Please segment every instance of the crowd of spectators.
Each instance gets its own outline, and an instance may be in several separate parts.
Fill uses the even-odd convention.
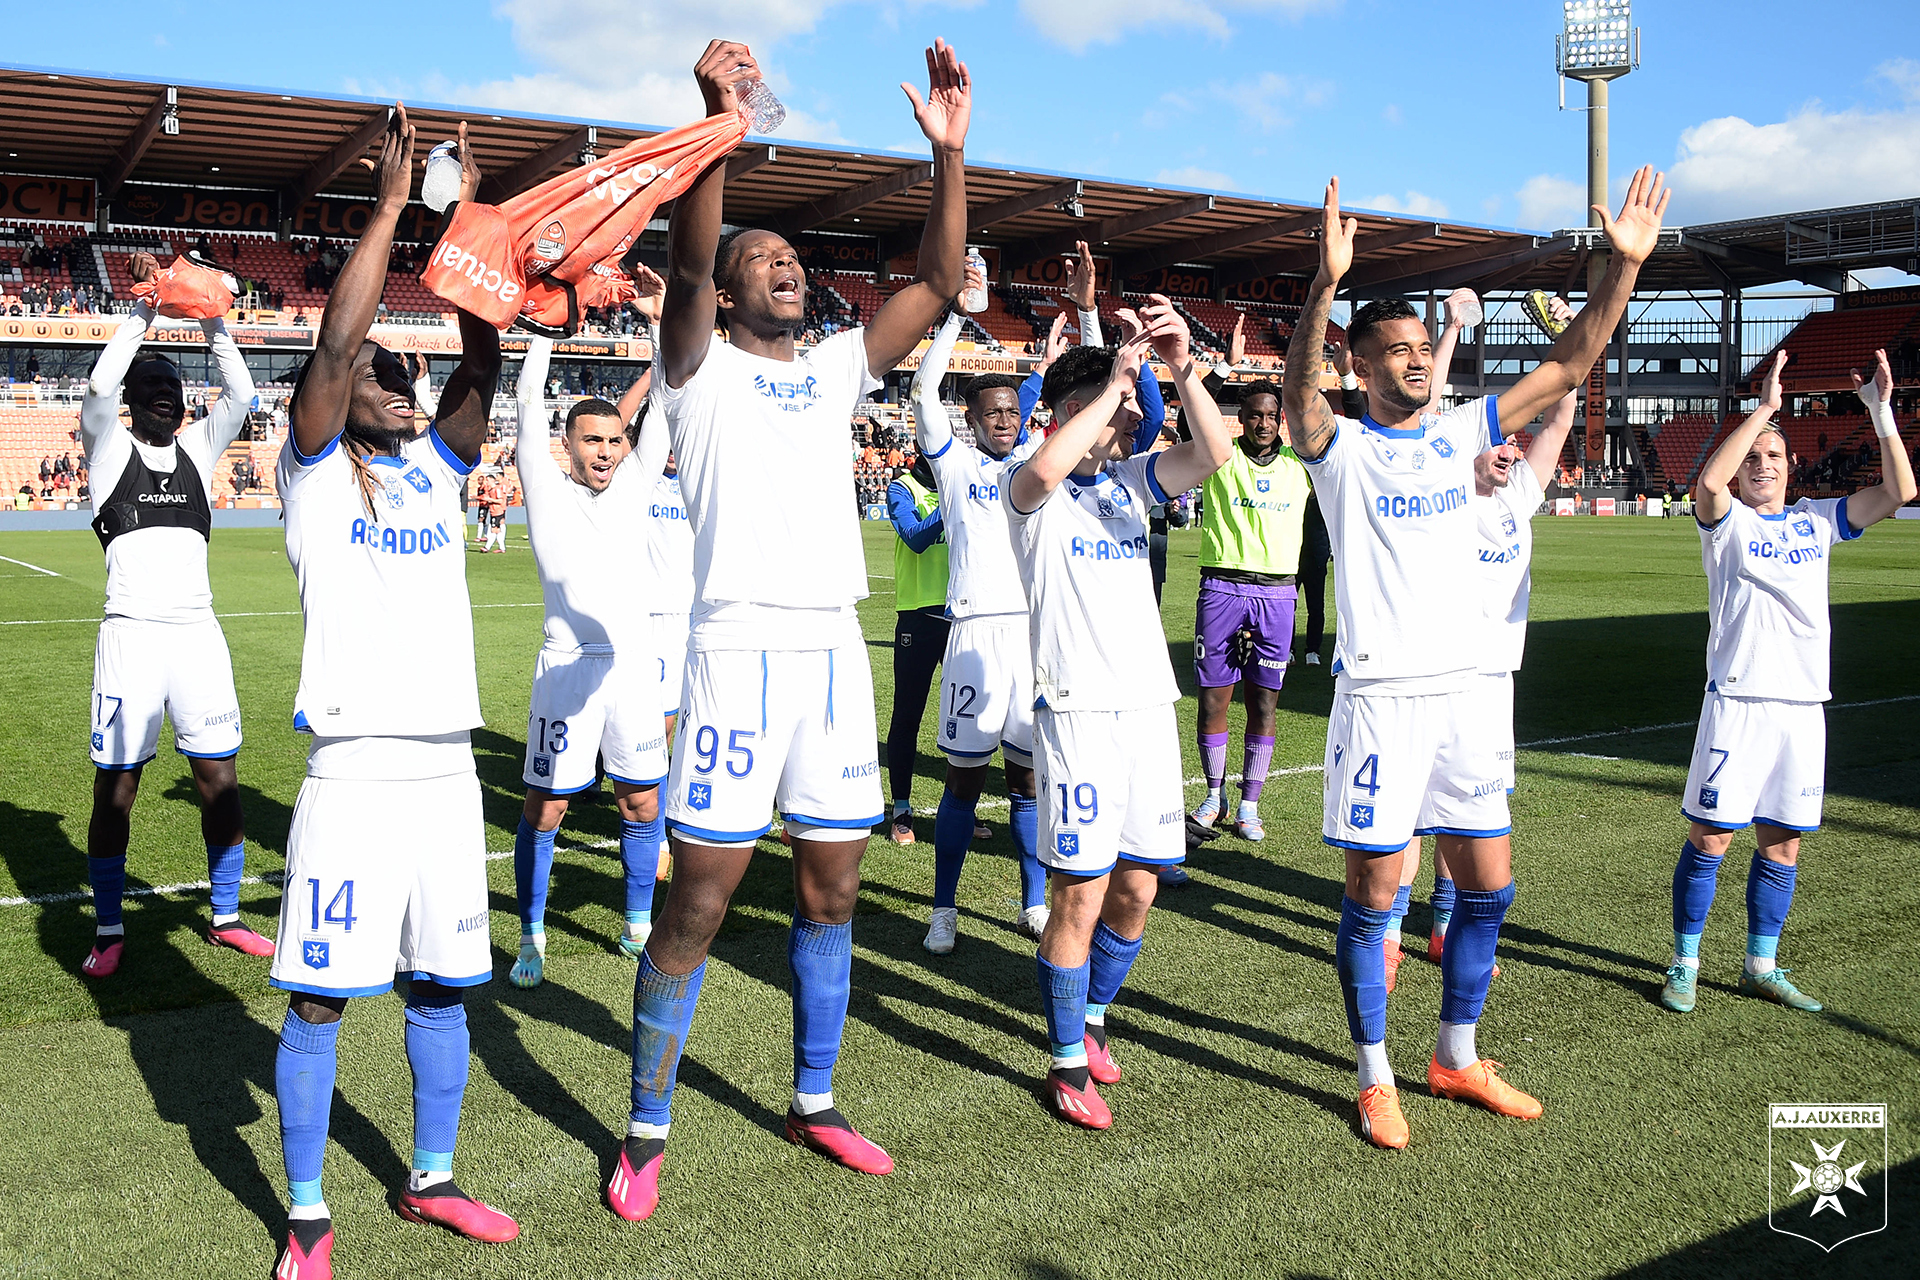
[[[916,457],[915,445],[910,431],[894,424],[863,415],[854,417],[851,429],[851,442],[857,505],[863,515],[870,506],[885,505],[888,485],[912,468]]]

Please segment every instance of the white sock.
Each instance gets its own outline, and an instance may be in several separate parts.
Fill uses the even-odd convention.
[[[1243,798],[1239,803],[1237,811],[1237,818],[1241,821],[1259,817],[1258,801],[1250,801]]]
[[[1224,786],[1220,787],[1208,787],[1206,800],[1217,808],[1223,807],[1223,794]]]
[[[320,1203],[309,1205],[292,1205],[288,1212],[288,1219],[293,1220],[316,1220],[330,1218],[330,1211],[323,1199]]]
[[[1385,930],[1384,938],[1398,943],[1402,940],[1402,930],[1400,924],[1396,922],[1388,925]]]
[[[1439,1028],[1439,1035],[1436,1051],[1436,1057],[1442,1067],[1448,1070],[1458,1071],[1467,1069],[1479,1061],[1475,1041],[1476,1023],[1459,1024],[1442,1021]]]
[[[796,1091],[793,1096],[792,1110],[801,1115],[809,1115],[833,1108],[833,1096],[831,1090],[815,1094]]]
[[[531,945],[542,958],[545,953],[545,938],[544,931],[532,933],[522,933],[520,940],[522,950]]]
[[[664,1140],[668,1135],[670,1124],[653,1124],[637,1121],[630,1121],[629,1126],[628,1136],[643,1139],[659,1139]]]
[[[1395,1078],[1383,1042],[1371,1044],[1356,1044],[1358,1079],[1361,1092],[1377,1085],[1393,1086]]]
[[[1700,959],[1696,956],[1681,956],[1676,953],[1673,958],[1672,965],[1688,967],[1697,970],[1700,966]]]
[[[418,1192],[438,1184],[452,1181],[451,1171],[427,1171],[415,1169],[410,1171],[408,1182],[409,1191]]]
[[[1777,966],[1776,958],[1770,957],[1761,957],[1747,954],[1744,961],[1744,971],[1749,975],[1758,976],[1774,971]]]
[[[212,923],[215,928],[237,923],[240,917],[237,913],[224,914],[220,913],[215,913],[212,918]]]
[[[124,936],[124,923],[120,924],[97,926],[96,932],[97,938],[119,938]]]

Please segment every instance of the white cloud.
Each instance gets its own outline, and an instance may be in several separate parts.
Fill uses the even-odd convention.
[[[1876,68],[1875,77],[1889,81],[1905,101],[1920,101],[1920,61],[1906,58],[1897,58],[1882,64]]]
[[[1259,18],[1274,16],[1296,19],[1313,10],[1335,7],[1340,0],[1161,0],[1154,4],[1141,4],[1131,0],[1021,0],[1021,10],[1043,36],[1077,53],[1092,45],[1118,42],[1131,28],[1149,26],[1171,29],[1196,28],[1217,39],[1226,39],[1232,31],[1227,12]]]
[[[1400,198],[1390,194],[1374,195],[1347,202],[1353,208],[1406,214],[1426,218],[1445,218],[1450,212],[1444,201],[1410,189]]]
[[[1217,190],[1235,190],[1239,189],[1234,179],[1227,173],[1190,165],[1177,168],[1161,169],[1155,177],[1157,182],[1180,186]]]
[[[1738,117],[1724,117],[1692,126],[1680,135],[1677,159],[1668,174],[1674,197],[1667,221],[1673,224],[1696,223],[1905,198],[1920,190],[1920,108],[1888,112],[1845,111],[1828,113],[1816,101],[1783,122],[1756,125]]]
[[[1540,230],[1556,230],[1587,225],[1588,217],[1585,184],[1555,175],[1540,174],[1528,179],[1516,193],[1519,206],[1517,225],[1522,228]]]

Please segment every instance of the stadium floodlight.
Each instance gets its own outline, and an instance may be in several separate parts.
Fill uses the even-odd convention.
[[[1631,0],[1563,0],[1563,29],[1557,40],[1557,68],[1562,77],[1589,81],[1610,80],[1629,73],[1639,65],[1639,33],[1632,25]]]

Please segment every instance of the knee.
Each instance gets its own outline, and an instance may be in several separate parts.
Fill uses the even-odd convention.
[[[977,801],[982,791],[985,772],[985,767],[961,766],[950,764],[947,772],[946,787],[958,799],[969,802]]]
[[[1698,853],[1704,856],[1716,859],[1723,858],[1729,850],[1735,833],[1706,827],[1695,822],[1690,829],[1690,842]]]
[[[568,808],[567,800],[541,792],[529,791],[523,807],[523,817],[534,830],[543,833],[557,830]]]
[[[1037,798],[1037,784],[1035,770],[1031,767],[1008,763],[1005,767],[1009,795],[1030,799]]]
[[[639,823],[650,823],[659,816],[658,786],[625,793],[617,798],[622,818],[628,821]]]
[[[320,996],[302,993],[293,996],[289,1002],[289,1010],[297,1018],[310,1025],[329,1025],[340,1021],[345,1007],[345,998]]]

